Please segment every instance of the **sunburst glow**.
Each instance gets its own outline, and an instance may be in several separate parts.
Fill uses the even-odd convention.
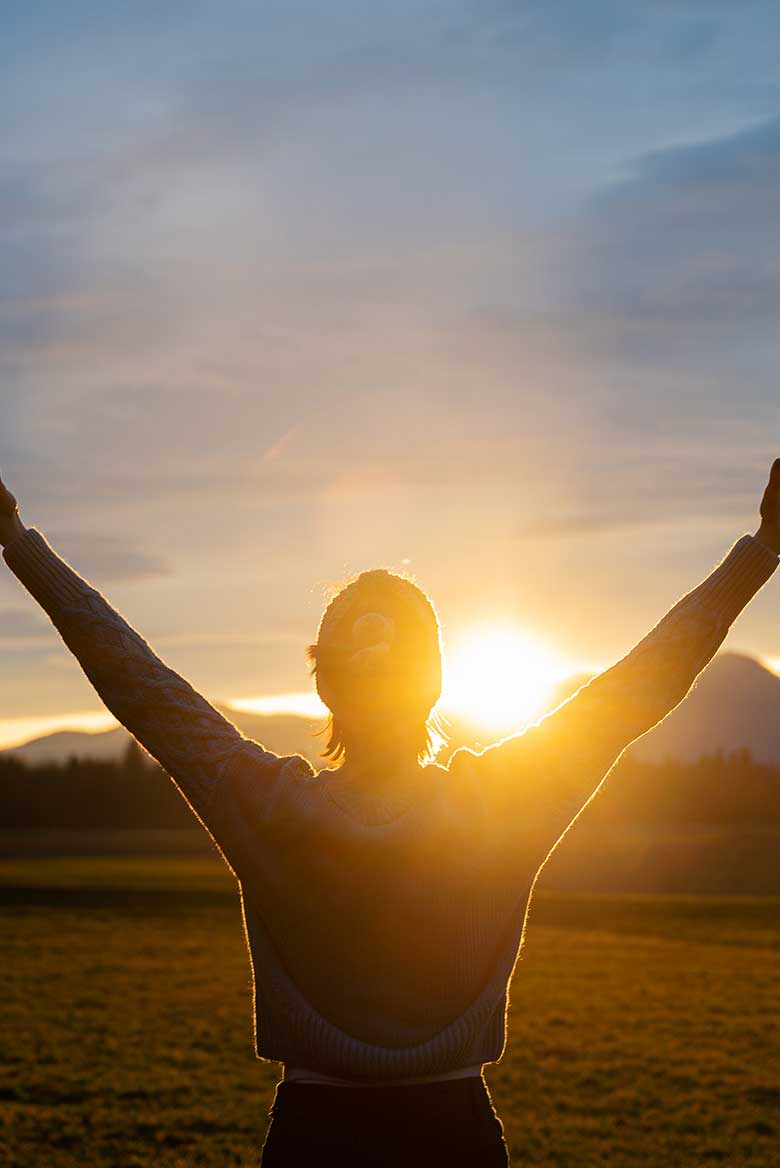
[[[767,657],[758,659],[773,673],[778,676],[780,676],[780,657]]]
[[[321,718],[327,714],[327,710],[315,692],[295,692],[243,698],[238,697],[229,699],[229,705],[237,711],[258,714],[294,714],[309,718]]]
[[[447,650],[443,693],[441,703],[443,711],[475,721],[489,730],[508,732],[533,720],[542,714],[555,684],[574,671],[572,667],[543,644],[517,627],[507,624],[491,624],[472,628]]]

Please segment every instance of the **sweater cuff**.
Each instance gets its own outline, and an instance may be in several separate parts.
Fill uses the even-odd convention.
[[[730,626],[753,597],[770,578],[780,562],[780,557],[754,536],[747,534],[738,540],[720,564],[699,588],[697,599],[721,621]]]
[[[3,555],[6,564],[43,608],[50,614],[84,596],[85,591],[90,589],[89,584],[53,550],[41,533],[36,528],[29,528],[4,548]]]

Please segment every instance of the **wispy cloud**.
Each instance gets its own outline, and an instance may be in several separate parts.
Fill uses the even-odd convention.
[[[2,608],[0,612],[0,648],[7,650],[22,651],[32,649],[50,648],[50,627],[45,617],[34,609],[24,608]]]
[[[780,180],[780,118],[774,118],[759,125],[718,139],[652,152],[627,163],[628,175],[594,199],[589,245],[594,248],[594,262],[587,270],[619,318],[664,327],[664,337],[676,343],[683,332],[700,342],[704,333],[716,338],[726,328],[731,340],[748,328],[752,335],[768,326],[776,314],[780,288],[780,243],[773,228],[777,215],[777,191]]]
[[[79,570],[83,575],[113,581],[128,581],[169,574],[170,568],[163,559],[131,545],[127,539],[109,535],[84,535],[61,532],[55,529],[50,533],[53,542],[60,546],[67,546],[69,555],[79,564]]]
[[[678,591],[677,572],[714,554],[722,531],[746,523],[775,443],[775,318],[780,289],[776,217],[780,140],[774,44],[780,20],[773,4],[563,2],[364,6],[348,1],[295,7],[178,5],[144,3],[129,6],[27,6],[0,47],[0,91],[8,124],[0,148],[0,367],[3,376],[0,469],[20,495],[24,512],[94,583],[133,591],[134,611],[168,642],[178,667],[202,676],[216,694],[300,689],[306,680],[298,648],[278,631],[316,626],[323,583],[377,562],[410,562],[455,621],[481,595],[525,606],[538,622],[554,607],[578,657],[602,660],[610,646],[590,643],[566,591],[570,540],[579,535],[580,573],[597,578],[605,541],[616,535],[612,573],[628,598],[610,602],[608,627],[615,643],[632,627],[632,564],[653,524],[678,532],[677,553],[654,564],[654,586],[665,595]],[[0,670],[0,700],[68,709],[62,671],[43,678],[14,651],[15,673]],[[34,652],[41,629],[11,639]],[[213,642],[202,630],[204,609],[214,617]],[[8,609],[19,596],[5,581]]]

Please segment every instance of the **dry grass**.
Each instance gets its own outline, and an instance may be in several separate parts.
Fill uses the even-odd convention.
[[[0,878],[3,948],[3,994],[0,1012],[0,1163],[22,1167],[256,1166],[279,1068],[252,1057],[249,976],[237,902],[226,875],[209,860],[124,857],[120,859],[1,860]],[[566,898],[538,896],[513,988],[508,1053],[486,1075],[517,1166],[667,1168],[716,1162],[741,1168],[777,1168],[780,1137],[780,953],[777,900]]]

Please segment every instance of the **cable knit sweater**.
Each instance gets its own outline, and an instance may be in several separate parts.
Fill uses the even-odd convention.
[[[707,579],[679,602],[630,653],[538,723],[480,753],[459,749],[446,768],[431,764],[402,779],[379,773],[369,789],[330,769],[316,773],[302,756],[278,757],[242,734],[164,663],[93,587],[60,558],[36,529],[30,529],[5,548],[4,560],[49,616],[109,710],[163,766],[216,842],[238,880],[254,977],[256,1054],[348,1081],[383,1082],[445,1074],[498,1060],[504,1051],[508,986],[521,945],[531,889],[542,864],[629,744],[665,717],[684,697],[721,644],[733,620],[778,567],[778,557],[750,534],[740,538]]]

